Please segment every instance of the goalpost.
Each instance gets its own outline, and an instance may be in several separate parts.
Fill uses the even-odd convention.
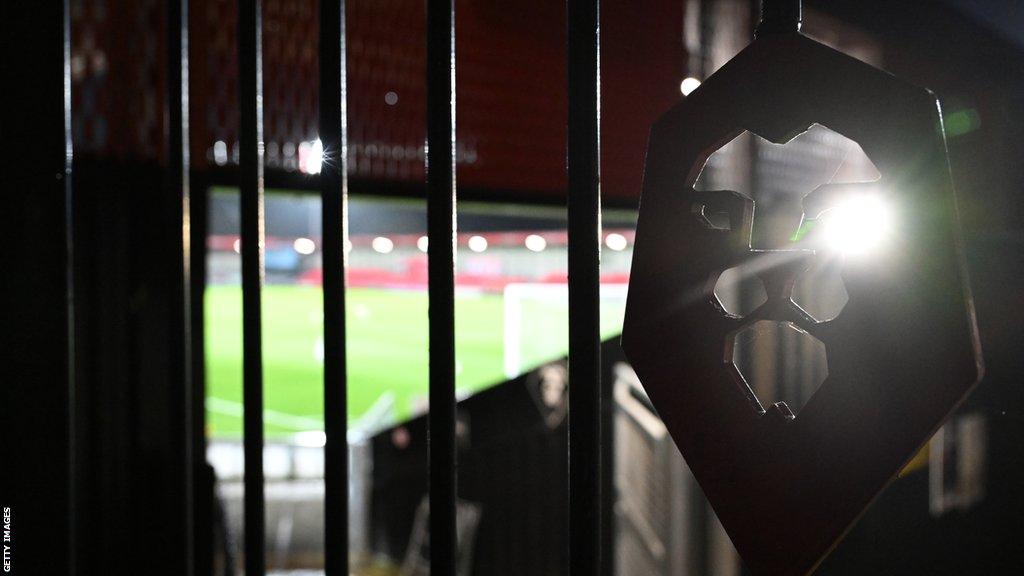
[[[506,378],[513,378],[539,365],[565,355],[568,350],[568,284],[544,283],[510,283],[503,290],[503,315],[504,371]],[[601,306],[601,338],[608,338],[620,333],[625,306],[627,284],[602,284],[600,288]]]

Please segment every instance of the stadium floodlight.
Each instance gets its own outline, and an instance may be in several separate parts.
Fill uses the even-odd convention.
[[[314,253],[316,249],[316,245],[314,241],[308,238],[302,237],[294,239],[293,248],[297,253],[304,255],[310,255]]]
[[[428,236],[424,235],[417,238],[417,248],[423,253],[427,253],[429,244],[429,240]]]
[[[393,241],[389,238],[381,236],[373,238],[371,245],[374,250],[379,253],[384,254],[392,252],[394,245]]]
[[[605,243],[608,248],[614,251],[623,251],[628,245],[628,240],[622,234],[616,233],[609,233],[605,239]]]
[[[525,244],[526,248],[534,252],[541,252],[546,248],[547,244],[546,240],[541,235],[532,234],[525,237]]]
[[[302,142],[299,147],[299,170],[308,174],[320,174],[324,158],[324,152],[322,140],[318,138],[312,142]]]
[[[235,253],[240,254],[240,252],[241,244],[240,239],[235,239],[232,244],[232,248]]]
[[[487,249],[488,245],[488,241],[483,236],[475,235],[470,237],[468,241],[468,247],[474,252],[479,253],[483,252]]]

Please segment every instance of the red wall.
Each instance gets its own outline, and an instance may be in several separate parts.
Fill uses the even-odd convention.
[[[561,195],[565,189],[566,64],[564,2],[472,2],[460,0],[457,5],[457,94],[460,185],[506,192]],[[371,2],[349,2],[349,112],[352,173],[371,180],[415,182],[423,179],[422,147],[425,136],[425,18],[423,1],[379,0]],[[608,197],[632,198],[638,195],[648,126],[676,100],[686,58],[682,41],[682,2],[663,0],[646,3],[642,12],[625,0],[603,2],[602,27],[602,106],[604,191]],[[283,150],[316,137],[316,12],[313,0],[266,0],[264,11],[265,134],[268,168],[295,169]],[[236,139],[234,3],[227,0],[212,0],[192,14],[192,112],[193,160],[198,166],[211,161],[211,146],[220,139],[231,147]]]

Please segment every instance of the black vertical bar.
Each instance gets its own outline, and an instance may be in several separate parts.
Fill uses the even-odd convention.
[[[80,551],[79,523],[83,520],[79,516],[80,485],[78,453],[79,449],[78,430],[79,423],[77,374],[75,253],[74,249],[75,227],[75,199],[73,180],[74,151],[72,117],[71,34],[71,5],[69,0],[64,0],[60,2],[61,32],[61,59],[63,94],[63,149],[64,248],[65,252],[64,269],[66,284],[64,293],[66,306],[66,362],[65,366],[67,409],[67,478],[68,558],[67,572],[69,576],[76,576],[79,572],[76,561]],[[13,140],[31,148],[31,141],[14,136]],[[26,88],[32,85],[27,82],[21,82]],[[15,328],[12,333],[21,333]],[[13,135],[9,132],[8,139]]]
[[[455,429],[455,338],[454,312],[455,226],[456,188],[455,159],[455,31],[454,0],[427,0],[427,153],[429,312],[429,380],[430,558],[432,574],[455,575],[457,559],[456,512],[457,487]]]
[[[320,0],[319,76],[319,135],[325,152],[321,174],[324,343],[325,493],[325,576],[346,576],[348,572],[348,470],[345,299],[345,241],[347,237],[347,157],[345,0]]]
[[[4,558],[10,561],[10,574],[76,574],[79,542],[76,538],[77,501],[76,425],[74,271],[72,253],[73,215],[71,113],[70,20],[68,0],[42,3],[5,2],[0,11],[0,36],[5,109],[0,130],[0,187],[4,198],[0,218],[4,239],[0,244],[0,291],[4,299],[0,311],[0,406],[2,411],[0,497],[11,518],[10,541],[3,542]],[[48,415],[46,424],[40,423],[42,414]]]
[[[178,266],[182,328],[179,340],[183,397],[182,406],[183,491],[184,502],[183,523],[185,528],[183,558],[187,576],[195,573],[196,563],[195,503],[197,444],[194,407],[192,372],[191,300],[192,296],[190,246],[191,211],[190,206],[188,134],[188,27],[187,23],[188,0],[169,0],[166,26],[167,36],[167,156],[168,162],[166,175],[169,195],[179,198],[180,214],[181,240]]]
[[[569,573],[575,576],[597,576],[601,564],[601,369],[599,320],[600,224],[600,134],[599,130],[600,102],[599,0],[568,0],[567,9],[568,63],[568,139],[567,147],[568,199],[569,376],[570,380],[569,409]]]
[[[261,29],[261,0],[238,0],[238,29],[239,100],[240,122],[239,137],[242,283],[243,293],[243,393],[244,415],[244,492],[245,576],[263,576],[265,572],[265,540],[263,452],[263,384],[262,361],[261,291],[263,279],[263,248],[264,226],[263,199]]]

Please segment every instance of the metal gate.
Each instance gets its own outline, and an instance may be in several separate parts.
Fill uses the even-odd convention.
[[[602,399],[599,323],[599,270],[600,266],[599,1],[568,0],[568,147],[569,369],[574,385],[570,399],[568,435],[569,573],[597,574],[601,565]],[[458,560],[456,521],[457,494],[454,295],[456,198],[455,83],[456,20],[454,0],[427,0],[427,132],[426,153],[429,251],[429,542],[431,571],[435,574],[455,574]],[[320,184],[322,204],[324,317],[325,507],[325,566],[327,576],[348,574],[348,462],[346,389],[345,270],[347,232],[348,142],[346,111],[346,39],[345,0],[320,1],[319,78],[319,135],[325,152]],[[239,162],[243,307],[245,573],[257,576],[266,572],[261,299],[263,276],[264,213],[261,0],[238,1]],[[168,23],[167,96],[169,113],[170,185],[181,197],[183,309],[188,327],[183,342],[186,365],[201,366],[192,356],[201,353],[195,346],[203,317],[193,312],[192,299],[199,294],[189,241],[191,219],[198,216],[190,203],[188,145],[188,0],[170,0]],[[202,388],[187,382],[184,399],[186,469],[188,566],[195,569],[195,517],[197,468],[202,461]]]
[[[6,324],[23,356],[15,368],[34,377],[17,383],[20,399],[67,407],[60,424],[30,444],[56,446],[40,461],[35,453],[12,451],[67,497],[28,500],[14,508],[23,533],[35,533],[48,518],[67,517],[68,529],[23,539],[18,548],[23,556],[36,553],[43,563],[72,574],[90,569],[78,561],[101,552],[83,549],[90,527],[81,512],[94,505],[80,475],[78,436],[97,415],[84,413],[83,402],[96,402],[77,385],[76,328],[79,313],[98,314],[75,306],[75,230],[80,206],[97,211],[100,199],[76,200],[72,186],[71,79],[71,1],[65,0],[36,9],[11,6],[11,22],[23,22],[22,35],[10,36],[10,57],[19,64],[10,71],[27,79],[10,88],[24,102],[37,101],[39,114],[5,124],[5,138],[17,139],[24,148],[45,153],[4,155],[6,172],[27,174],[26,182],[42,173],[57,174],[41,192],[48,203],[40,208],[38,198],[23,193],[8,213],[17,226],[10,228],[37,247],[39,262],[27,257],[12,260],[12,270],[34,271],[66,289],[60,294],[24,282],[10,283],[11,295],[23,298],[22,310]],[[600,193],[598,0],[567,0],[568,82],[569,106],[567,151],[570,372],[575,383],[570,401],[568,473],[570,571],[574,574],[596,574],[601,562],[601,380],[599,325]],[[166,58],[161,69],[166,130],[161,134],[167,161],[163,202],[170,199],[175,238],[171,261],[161,255],[160,268],[167,270],[170,326],[164,343],[172,360],[165,374],[176,396],[159,409],[178,439],[172,468],[183,475],[159,480],[184,507],[165,529],[183,544],[159,553],[161,558],[196,574],[207,522],[198,513],[206,477],[202,369],[202,259],[203,195],[190,193],[189,76],[189,1],[168,0],[165,5]],[[429,251],[429,540],[431,571],[436,574],[455,574],[457,559],[456,510],[457,493],[454,300],[456,196],[455,85],[456,18],[454,0],[430,0],[426,3],[427,103],[426,153]],[[338,576],[348,573],[348,473],[345,305],[348,169],[346,106],[346,0],[324,0],[319,3],[319,134],[325,152],[320,182],[323,219],[325,474],[325,574]],[[261,0],[237,1],[239,160],[243,309],[244,483],[245,574],[256,576],[266,573],[261,295],[264,270],[264,192]],[[64,215],[61,221],[24,218],[42,210]],[[44,488],[17,485],[14,492],[30,499]],[[31,415],[19,413],[10,424],[15,428],[31,426]],[[125,402],[118,410],[149,418],[144,409]],[[65,299],[67,307],[53,308],[56,299]],[[65,380],[67,387],[41,386]]]

